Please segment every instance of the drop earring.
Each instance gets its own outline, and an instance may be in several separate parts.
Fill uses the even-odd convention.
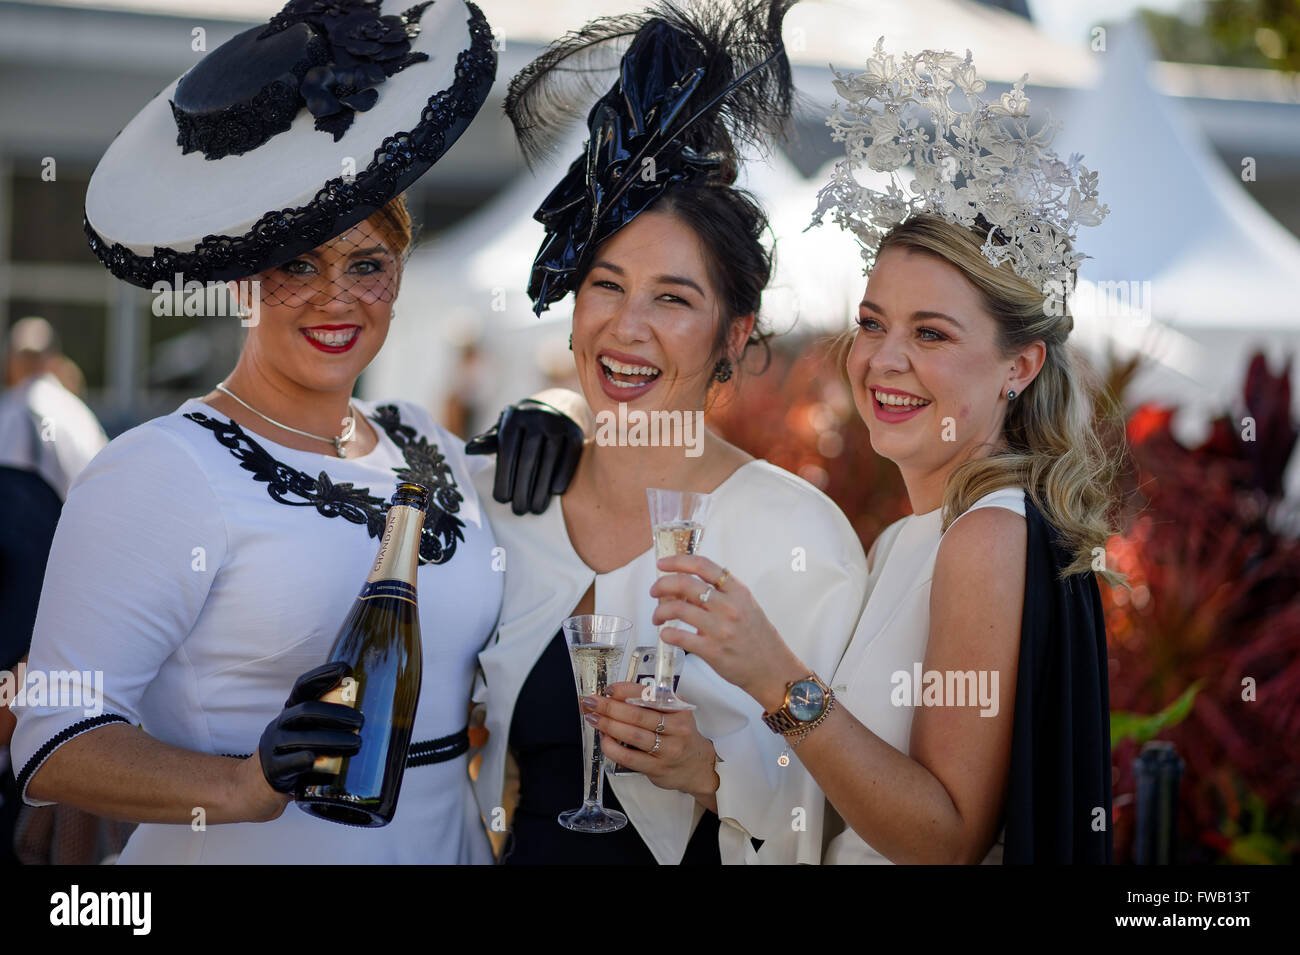
[[[568,340],[568,350],[573,351],[573,337],[571,333]]]
[[[733,369],[731,361],[726,358],[722,358],[716,364],[713,373],[713,380],[721,383],[728,381],[732,377]]]

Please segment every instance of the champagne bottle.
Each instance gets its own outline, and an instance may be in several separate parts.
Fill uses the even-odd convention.
[[[422,678],[422,658],[416,590],[416,577],[421,532],[428,503],[428,491],[417,483],[399,483],[393,496],[376,560],[337,636],[327,662],[343,661],[352,672],[321,699],[355,707],[364,713],[360,749],[353,757],[319,757],[295,795],[299,806],[307,812],[338,823],[374,828],[390,823],[395,812],[412,733]]]

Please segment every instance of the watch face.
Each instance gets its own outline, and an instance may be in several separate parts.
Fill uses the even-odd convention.
[[[791,688],[788,697],[788,708],[792,716],[800,722],[810,722],[820,717],[825,705],[825,694],[818,684],[810,680],[805,680],[797,683]]]

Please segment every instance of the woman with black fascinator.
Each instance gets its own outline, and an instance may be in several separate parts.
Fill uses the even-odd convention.
[[[636,645],[655,643],[653,584],[656,574],[647,487],[711,494],[703,552],[741,576],[753,578],[768,616],[782,620],[804,659],[832,667],[842,652],[864,601],[865,559],[854,531],[832,501],[801,479],[739,450],[702,427],[703,411],[741,367],[748,348],[765,344],[759,303],[772,271],[771,252],[761,243],[767,220],[755,200],[734,187],[739,144],[771,141],[789,118],[792,90],[780,29],[790,2],[660,4],[640,14],[598,20],[557,42],[513,80],[505,108],[530,159],[548,150],[568,117],[587,113],[588,143],[536,214],[547,230],[528,285],[537,312],[574,293],[572,348],[582,390],[598,421],[675,413],[687,425],[699,421],[698,439],[648,445],[629,428],[595,430],[562,505],[537,518],[516,518],[488,504],[506,556],[506,596],[497,637],[479,656],[488,738],[475,786],[484,818],[503,818],[508,756],[517,762],[520,788],[502,860],[507,863],[794,863],[820,860],[822,796],[761,720],[762,708],[695,656],[685,657],[676,691],[696,709],[669,712],[628,704],[642,686],[615,682],[604,698],[587,698],[581,711],[602,736],[603,753],[625,772],[609,773],[604,805],[627,816],[626,828],[598,835],[567,830],[556,819],[578,803],[584,749],[562,620],[599,611],[632,619]]]

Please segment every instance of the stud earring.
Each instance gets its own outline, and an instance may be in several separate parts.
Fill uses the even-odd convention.
[[[1008,389],[1006,396],[1009,401],[1015,399],[1017,392],[1013,389]]]
[[[720,382],[726,382],[732,377],[733,367],[731,361],[726,358],[722,358],[716,364],[713,373],[713,380]]]

